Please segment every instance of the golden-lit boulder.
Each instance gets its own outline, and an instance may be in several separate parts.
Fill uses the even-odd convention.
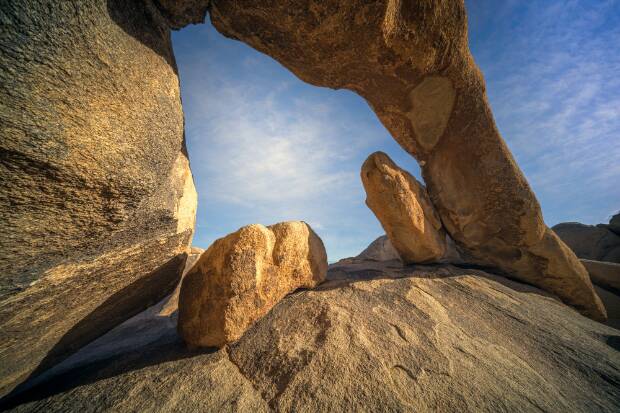
[[[392,244],[405,263],[420,263],[439,262],[446,252],[446,235],[425,189],[412,175],[399,167],[383,152],[375,152],[368,157],[361,168],[361,178],[367,195],[366,203],[379,220]]]
[[[191,346],[218,347],[236,340],[256,321],[263,316],[286,295],[300,288],[313,288],[324,280],[327,272],[327,257],[322,241],[305,222],[295,221],[280,223],[267,227],[258,224],[246,226],[231,234],[214,242],[203,254],[197,263],[184,278],[180,291],[178,330],[183,339]]]

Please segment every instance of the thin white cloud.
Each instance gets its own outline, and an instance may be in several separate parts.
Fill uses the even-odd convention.
[[[511,19],[494,23],[489,20],[485,24],[508,25],[518,16],[517,25],[478,42],[476,27],[471,28],[476,56],[487,78],[488,90],[498,125],[542,203],[544,213],[550,224],[563,220],[579,220],[590,223],[605,221],[608,210],[620,207],[620,192],[617,188],[620,176],[620,53],[614,45],[620,44],[620,27],[613,22],[614,11],[620,6],[618,1],[598,2],[594,5],[579,1],[561,2],[536,1],[525,3],[513,3],[509,12],[504,11]],[[469,2],[475,11],[476,5]]]

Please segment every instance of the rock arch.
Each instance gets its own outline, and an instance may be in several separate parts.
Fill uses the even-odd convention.
[[[240,40],[278,60],[304,81],[320,86],[349,89],[360,94],[403,148],[419,160],[433,202],[445,226],[456,241],[481,260],[518,278],[547,288],[591,318],[604,319],[604,311],[581,264],[543,223],[539,204],[497,130],[485,95],[484,81],[468,50],[465,6],[462,0],[423,1],[301,0],[232,1],[184,0],[92,0],[70,1],[33,0],[1,3],[0,96],[1,145],[0,194],[0,266],[2,270],[0,308],[0,395],[10,391],[32,373],[46,368],[170,291],[178,278],[191,239],[196,199],[184,145],[183,120],[175,62],[170,43],[169,29],[203,21],[207,9],[216,28],[225,35]]]

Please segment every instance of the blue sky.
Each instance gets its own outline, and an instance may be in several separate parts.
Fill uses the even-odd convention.
[[[359,178],[359,168],[369,154],[380,149],[419,178],[419,166],[393,140],[364,101],[352,92],[331,90],[304,84],[277,62],[239,42],[224,38],[208,23],[173,32],[173,44],[179,68],[189,154],[199,199],[194,245],[207,247],[212,241],[250,223],[270,224],[288,220],[305,220],[324,239],[330,262],[358,253],[383,232],[376,218],[364,204],[365,194]],[[592,224],[607,221],[620,205],[620,1],[523,1],[467,0],[470,47],[485,76],[489,98],[499,128],[538,197],[548,226],[564,221],[578,221]]]

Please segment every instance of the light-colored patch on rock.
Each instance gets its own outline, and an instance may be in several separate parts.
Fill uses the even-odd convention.
[[[192,174],[188,160],[184,153],[179,153],[173,169],[173,172],[182,183],[180,193],[175,203],[174,212],[174,217],[177,222],[177,234],[189,230],[193,232],[195,223],[196,214],[198,199],[197,192],[195,188]]]
[[[417,140],[424,149],[428,151],[432,150],[435,146],[444,132],[453,109],[456,94],[451,81],[449,78],[437,76],[430,76],[425,78],[422,82],[411,91],[409,96],[411,104],[411,108],[407,115],[410,120],[416,136]]]
[[[257,224],[244,227],[235,232],[215,241],[203,254],[197,263],[184,278],[180,291],[178,328],[180,334],[190,346],[218,347],[236,340],[257,320],[263,316],[287,294],[299,288],[313,288],[324,280],[327,269],[327,257],[322,241],[305,222],[296,221],[280,223],[267,227]]]

